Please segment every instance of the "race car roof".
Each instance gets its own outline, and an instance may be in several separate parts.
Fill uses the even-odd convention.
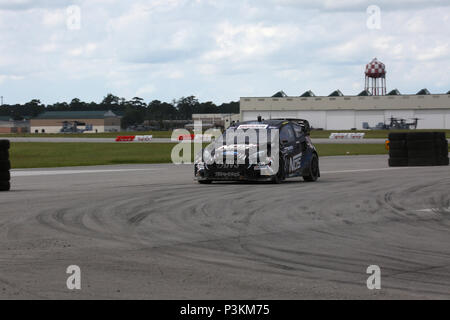
[[[271,127],[281,127],[283,123],[284,123],[288,120],[264,120],[260,121],[249,121],[239,122],[237,123],[232,127],[236,127],[248,125],[256,125],[254,126],[261,125],[265,125]]]

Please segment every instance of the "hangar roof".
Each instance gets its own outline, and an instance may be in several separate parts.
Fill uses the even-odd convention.
[[[119,117],[111,111],[48,111],[50,112],[45,112],[41,114],[33,119],[102,119],[112,117]]]

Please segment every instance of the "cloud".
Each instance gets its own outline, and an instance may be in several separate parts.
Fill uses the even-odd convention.
[[[27,10],[37,8],[58,8],[65,7],[69,5],[77,2],[77,0],[37,0],[0,0],[0,10],[18,10],[16,11]]]
[[[0,0],[0,65],[1,75],[0,90],[9,101],[22,102],[36,97],[45,102],[68,100],[76,96],[86,100],[99,100],[108,92],[130,98],[137,95],[169,101],[176,97],[199,94],[201,99],[218,102],[236,100],[241,96],[258,95],[269,95],[281,89],[296,95],[311,89],[317,94],[328,94],[338,87],[348,94],[355,94],[362,90],[364,66],[375,56],[384,62],[388,69],[388,85],[399,88],[403,92],[416,92],[423,87],[428,87],[433,92],[447,92],[450,88],[450,77],[446,71],[450,69],[450,9],[448,1],[378,1],[381,11],[381,30],[368,30],[366,9],[373,1],[238,0],[230,1],[202,0],[137,0],[132,2],[113,0],[82,0],[74,1],[28,0],[10,1]],[[76,4],[81,9],[81,28],[73,31],[67,27],[67,6]]]
[[[372,0],[317,0],[313,1],[303,0],[271,0],[272,4],[282,7],[292,7],[306,9],[312,9],[337,12],[338,11],[362,11],[372,5],[376,5],[384,11],[399,10],[406,11],[427,8],[432,8],[440,6],[450,6],[449,2],[445,0],[398,0],[394,1],[386,0],[379,0],[375,2]]]

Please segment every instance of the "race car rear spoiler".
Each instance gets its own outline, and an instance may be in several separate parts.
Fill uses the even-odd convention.
[[[304,119],[290,118],[279,118],[271,120],[281,120],[294,122],[298,124],[302,127],[305,134],[308,135],[310,134],[311,127],[308,121]]]

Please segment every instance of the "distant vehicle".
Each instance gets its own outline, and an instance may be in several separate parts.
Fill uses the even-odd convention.
[[[84,123],[77,121],[65,121],[63,122],[62,123],[62,128],[60,129],[60,133],[85,133],[83,132],[88,131],[92,130],[92,125],[87,125]],[[78,126],[85,126],[85,129],[79,129]]]
[[[262,120],[255,121],[237,122],[223,133],[224,138],[221,144],[219,139],[212,143],[210,148],[204,149],[196,158],[194,171],[195,179],[200,183],[204,184],[216,181],[239,181],[243,180],[268,181],[279,183],[288,178],[301,176],[306,181],[316,181],[320,176],[318,153],[311,141],[309,121],[299,119],[282,119]],[[246,133],[248,129],[255,129],[259,140],[262,135],[260,130],[264,130],[269,138],[277,137],[272,130],[279,130],[279,150],[269,150],[269,146],[266,150],[261,151],[247,143],[239,145],[236,140],[233,144],[226,144],[226,135],[231,131],[242,130]],[[220,164],[212,159],[224,158],[228,156],[234,156],[234,164]],[[246,164],[237,164],[237,157]],[[278,159],[278,169],[274,164],[274,159]],[[238,153],[238,149],[246,151]]]
[[[406,119],[400,119],[393,117],[390,118],[390,123],[388,124],[382,122],[378,123],[375,127],[370,127],[368,123],[367,122],[363,122],[363,129],[378,130],[396,130],[394,129],[404,130],[417,129],[418,124],[419,118],[412,118],[413,122],[408,123]]]
[[[158,129],[158,128],[154,126],[135,125],[134,125],[130,125],[132,126],[128,126],[126,130],[130,132],[136,132],[153,131]]]

